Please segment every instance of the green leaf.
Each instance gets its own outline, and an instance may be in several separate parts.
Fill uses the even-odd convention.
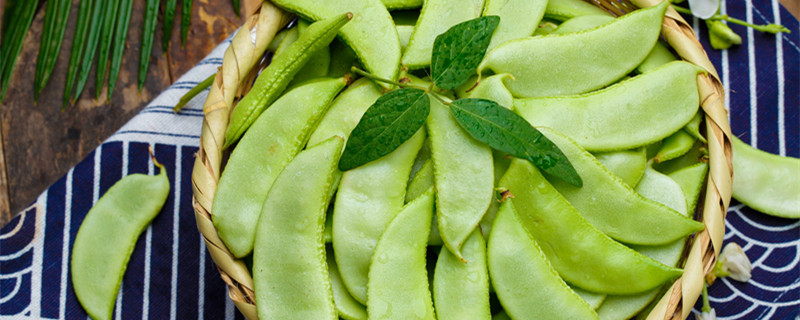
[[[468,80],[478,67],[485,54],[493,33],[500,20],[498,16],[485,16],[457,24],[435,38],[433,49],[431,69],[434,85],[444,89],[454,89]]]
[[[483,142],[496,149],[529,161],[543,171],[560,178],[569,183],[578,187],[582,186],[582,180],[566,157],[557,146],[543,135],[524,119],[512,111],[502,107],[493,101],[481,99],[459,99],[450,104],[451,113],[460,125],[476,139]]]
[[[340,171],[345,171],[357,167],[377,159],[393,151],[417,132],[423,125],[430,111],[430,101],[424,90],[407,88],[392,91],[383,95],[367,110],[351,133],[338,165]]]

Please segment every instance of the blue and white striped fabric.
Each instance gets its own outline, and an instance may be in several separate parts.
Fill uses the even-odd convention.
[[[128,267],[116,306],[116,319],[242,319],[227,297],[225,288],[196,228],[191,201],[191,171],[199,140],[204,94],[194,99],[180,115],[174,115],[170,109],[186,91],[217,70],[229,41],[225,41],[206,58],[153,101],[133,119],[43,193],[33,204],[0,230],[0,319],[87,319],[75,297],[69,279],[69,252],[80,223],[94,202],[118,179],[130,173],[154,173],[147,150],[152,145],[159,160],[165,165],[173,188],[163,210],[137,243]],[[726,102],[734,134],[761,149],[777,154],[800,157],[800,33],[797,21],[774,0],[723,1],[722,12],[755,23],[781,23],[792,30],[792,34],[770,35],[737,26],[731,28],[743,37],[742,45],[723,51],[714,51],[708,44],[705,24],[694,20],[694,26],[728,89]],[[753,263],[753,278],[748,284],[721,279],[708,289],[719,319],[796,319],[800,313],[800,221],[768,217],[733,201],[728,217],[725,240],[739,243]]]

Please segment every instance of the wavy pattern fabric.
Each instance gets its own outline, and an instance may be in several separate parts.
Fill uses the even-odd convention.
[[[173,114],[171,108],[183,94],[215,71],[222,61],[222,54],[230,43],[227,39],[205,59],[154,100],[133,119],[44,192],[35,202],[0,230],[0,319],[87,319],[75,297],[69,279],[69,255],[75,234],[90,207],[118,179],[132,173],[153,173],[146,147],[153,146],[158,159],[166,165],[172,189],[164,209],[138,241],[127,269],[116,305],[115,319],[243,319],[227,297],[227,292],[196,228],[191,202],[191,169],[199,140],[204,93],[194,99],[180,115]],[[781,23],[792,30],[792,34],[770,35],[733,25],[732,29],[742,36],[743,44],[722,52],[709,48],[705,23],[694,20],[694,26],[726,86],[726,102],[734,135],[762,150],[800,158],[800,31],[797,21],[774,0],[723,1],[721,12],[755,23]],[[733,201],[727,217],[726,242],[735,241],[743,247],[754,267],[752,280],[746,284],[722,278],[709,288],[710,299],[719,319],[797,319],[800,313],[800,221],[769,217]]]

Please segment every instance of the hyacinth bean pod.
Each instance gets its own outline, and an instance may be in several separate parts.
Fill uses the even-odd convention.
[[[506,313],[514,319],[598,319],[592,307],[572,290],[556,272],[538,243],[529,235],[515,209],[513,200],[507,200],[500,208],[489,238],[487,251],[489,272],[493,286],[498,298]]]
[[[340,29],[341,39],[350,46],[358,57],[366,70],[379,77],[392,80],[396,79],[399,72],[401,53],[399,38],[390,14],[384,5],[380,0],[351,0],[329,1],[307,0],[274,0],[275,4],[302,17],[315,21],[328,19],[347,12],[353,12],[353,21]]]
[[[666,244],[702,229],[704,224],[683,216],[679,213],[686,210],[677,211],[661,204],[647,199],[639,195],[628,185],[612,174],[590,154],[582,149],[570,139],[548,128],[540,128],[541,132],[561,149],[576,169],[584,182],[583,187],[578,188],[559,179],[550,179],[551,183],[576,210],[595,227],[610,237],[626,243],[650,245]]]
[[[212,208],[214,214],[212,219],[220,237],[234,256],[242,257],[252,252],[257,223],[262,206],[273,183],[283,169],[301,150],[318,120],[328,108],[329,103],[346,84],[345,78],[324,78],[307,83],[288,92],[274,103],[272,107],[262,114],[242,139],[233,152],[222,174]]]
[[[682,270],[665,265],[638,253],[613,240],[591,225],[542,175],[534,166],[525,160],[515,159],[498,186],[507,189],[514,197],[514,203],[525,230],[534,238],[554,267],[565,281],[586,290],[611,294],[631,294],[643,292],[657,287],[681,275]],[[651,228],[654,224],[649,221],[639,227],[643,229]],[[638,279],[633,282],[628,279]]]
[[[431,56],[435,38],[446,31],[451,27],[465,21],[479,17],[483,7],[483,0],[469,0],[465,1],[457,0],[425,0],[421,12],[413,33],[402,57],[402,65],[410,69],[418,69],[430,66],[431,62]]]
[[[72,249],[70,269],[72,284],[76,296],[88,315],[95,319],[111,319],[117,295],[130,257],[140,235],[160,211],[169,194],[170,185],[165,168],[153,158],[154,164],[160,171],[157,175],[131,174],[121,179],[111,187],[107,191],[88,212],[79,229]]]
[[[800,177],[800,159],[775,155],[756,149],[733,136],[732,140],[734,152],[733,166],[735,177],[732,190],[733,197],[737,200],[754,209],[773,216],[795,219],[800,218],[800,189],[797,184],[797,177]]]
[[[335,308],[331,281],[326,263],[325,247],[323,236],[326,210],[343,143],[341,137],[333,137],[298,154],[278,176],[265,201],[258,224],[253,255],[253,277],[258,315],[260,319],[339,319]]]
[[[423,195],[405,206],[388,225],[376,245],[369,270],[367,309],[369,319],[417,319],[432,320],[436,319],[434,313],[426,267],[426,252],[430,226],[434,195],[432,187]]]
[[[346,141],[350,133],[358,123],[365,112],[381,95],[380,87],[370,80],[362,77],[351,84],[332,102],[330,107],[321,120],[309,139],[308,145],[314,145],[333,136],[339,136],[345,138]]]
[[[478,319],[483,319],[487,320],[491,318],[489,299],[489,276],[486,263],[486,244],[480,230],[475,230],[467,239],[462,247],[462,256],[467,262],[463,262],[448,250],[440,250],[433,277],[433,292],[435,307],[439,320]]]
[[[431,99],[431,109],[427,124],[431,145],[436,195],[436,212],[440,233],[447,248],[457,257],[461,258],[460,249],[461,245],[477,226],[492,201],[494,185],[492,151],[488,146],[474,139],[470,134],[463,130],[444,104],[436,99]]]
[[[408,179],[413,162],[425,138],[425,131],[420,129],[417,133],[395,150],[385,156],[359,167],[344,172],[336,195],[333,218],[333,246],[342,279],[352,296],[361,303],[367,303],[367,278],[375,247],[386,228],[403,207]]]
[[[285,53],[277,55],[258,77],[249,93],[240,101],[232,111],[230,121],[225,136],[225,148],[229,147],[236,142],[261,114],[265,110],[277,99],[297,73],[311,58],[318,49],[329,45],[339,30],[352,18],[352,14],[348,13],[317,22],[309,26],[305,33],[287,48]]]
[[[635,68],[649,54],[659,35],[662,19],[669,2],[663,2],[658,5],[633,12],[617,19],[613,22],[598,28],[575,33],[526,38],[510,41],[496,47],[487,53],[478,70],[491,70],[497,73],[511,73],[516,80],[505,81],[509,89],[517,97],[538,97],[558,95],[578,94],[601,88],[621,78]],[[626,58],[620,60],[619,53],[624,53]]]
[[[640,148],[636,149],[599,153],[594,154],[595,158],[606,168],[612,173],[632,188],[636,186],[643,174],[647,165],[647,160],[645,148]]]
[[[545,12],[545,18],[561,21],[565,21],[572,18],[585,15],[609,15],[609,13],[602,9],[592,4],[582,0],[548,0]]]
[[[611,151],[635,148],[656,142],[678,131],[694,117],[699,107],[696,76],[702,70],[688,62],[676,61],[650,72],[588,94],[542,98],[514,99],[514,110],[535,126],[549,127],[566,135],[578,142],[581,146],[590,151]]]
[[[347,290],[343,283],[340,275],[331,246],[326,249],[327,259],[327,265],[331,281],[335,306],[340,317],[349,320],[366,320],[367,318],[366,307],[354,299]],[[328,220],[326,217],[326,224]]]
[[[544,15],[548,2],[547,0],[486,0],[483,10],[483,16],[488,16],[492,15],[499,16],[501,20],[492,36],[491,42],[488,48],[490,49],[508,41],[530,36],[534,33]]]

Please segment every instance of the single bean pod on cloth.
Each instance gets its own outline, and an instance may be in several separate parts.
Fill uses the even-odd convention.
[[[661,22],[669,2],[665,1],[651,8],[641,9],[623,16],[608,24],[598,28],[570,34],[526,38],[510,41],[496,47],[487,53],[478,70],[491,70],[495,73],[511,73],[516,80],[505,81],[510,91],[517,97],[536,97],[582,93],[601,88],[618,80],[632,71],[644,60],[655,44],[661,29]],[[625,55],[625,59],[618,58],[621,53]]]
[[[136,243],[140,235],[161,210],[169,194],[170,185],[165,168],[153,158],[154,165],[159,168],[159,174],[153,176],[142,174],[131,174],[121,179],[108,190],[87,213],[75,238],[70,261],[70,269],[72,284],[76,297],[91,318],[100,320],[111,319],[116,299],[127,265]]]

